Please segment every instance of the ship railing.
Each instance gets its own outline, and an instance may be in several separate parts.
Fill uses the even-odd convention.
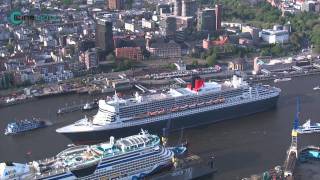
[[[68,169],[70,168],[64,167],[59,167],[57,168],[56,168],[50,171],[39,175],[35,175],[35,179],[41,178],[54,175],[63,173],[71,171]]]
[[[163,116],[168,116],[168,118],[169,118],[173,116],[177,113],[185,112],[189,114],[191,114],[195,112],[201,112],[206,111],[212,109],[218,109],[224,107],[232,106],[233,105],[240,104],[245,102],[249,102],[255,100],[260,100],[275,96],[276,96],[280,93],[276,92],[272,92],[274,93],[268,93],[268,95],[254,95],[250,98],[246,99],[241,99],[241,101],[237,100],[232,100],[231,102],[229,97],[225,101],[225,103],[216,104],[212,106],[203,107],[199,108],[195,108],[188,111],[189,112],[183,111],[179,112],[169,113]],[[152,117],[154,118],[149,118],[145,119],[145,122],[151,122],[156,121],[160,119],[160,117]],[[125,122],[125,126],[129,126],[139,124],[139,123],[135,121],[131,122]],[[112,124],[112,126],[117,126],[116,124]]]

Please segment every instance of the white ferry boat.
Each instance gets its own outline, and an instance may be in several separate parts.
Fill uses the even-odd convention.
[[[174,156],[174,152],[160,144],[160,139],[158,136],[150,134],[146,131],[142,130],[139,134],[119,139],[115,141],[113,137],[110,137],[110,142],[107,142],[94,145],[84,145],[71,147],[61,152],[54,157],[43,160],[35,161],[25,164],[5,162],[6,163],[0,163],[0,179],[3,180],[41,180],[47,180],[65,179],[70,180],[77,179],[90,180],[95,179],[116,180],[124,180],[139,179],[156,172],[167,166],[172,165],[172,160]]]
[[[46,127],[48,124],[44,121],[39,120],[41,119],[33,118],[28,118],[30,119],[26,119],[9,123],[5,129],[4,135],[12,135],[27,131],[30,131],[36,129]]]

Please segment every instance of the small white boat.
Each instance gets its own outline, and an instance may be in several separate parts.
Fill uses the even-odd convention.
[[[93,108],[92,104],[88,103],[87,103],[83,106],[83,110],[89,110]]]
[[[290,78],[281,78],[279,79],[275,79],[274,81],[275,83],[279,82],[290,81],[292,79]]]
[[[93,102],[89,103],[86,103],[82,108],[82,110],[86,111],[87,110],[91,110],[95,108],[97,108],[97,103]]]
[[[320,86],[317,86],[312,89],[314,90],[320,90]]]
[[[313,125],[311,125],[311,121],[310,119],[305,122],[307,123],[305,123],[301,126],[298,127],[297,132],[301,134],[314,133],[320,132],[320,123],[316,123]]]

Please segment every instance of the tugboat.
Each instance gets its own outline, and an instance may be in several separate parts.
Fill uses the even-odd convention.
[[[31,118],[33,119],[27,119],[15,122],[9,123],[6,128],[4,133],[5,135],[9,135],[18,134],[18,133],[32,130],[40,128],[46,127],[47,125],[45,121],[42,121],[36,118]]]

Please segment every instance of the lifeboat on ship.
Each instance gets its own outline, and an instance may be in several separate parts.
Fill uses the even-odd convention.
[[[157,115],[157,111],[153,112],[148,112],[148,115],[151,116]]]
[[[163,110],[158,111],[158,114],[164,114],[166,112],[165,109],[161,109]]]
[[[189,105],[189,108],[195,108],[196,106],[196,104],[193,104]]]
[[[225,102],[225,98],[221,97],[223,98],[219,98],[219,102],[221,103]]]
[[[212,100],[208,101],[204,104],[208,105],[212,104]]]
[[[172,112],[176,112],[179,111],[179,107],[175,107],[171,109]]]
[[[220,101],[219,99],[215,99],[211,101],[213,101],[213,104],[217,104],[221,102]]]
[[[183,105],[185,106],[180,106],[180,110],[183,110],[188,108],[188,105]]]
[[[205,104],[204,102],[201,102],[197,104],[197,106],[201,106]]]
[[[146,117],[150,114],[148,113],[143,113],[145,114],[140,114],[135,116],[135,119],[141,119]]]

